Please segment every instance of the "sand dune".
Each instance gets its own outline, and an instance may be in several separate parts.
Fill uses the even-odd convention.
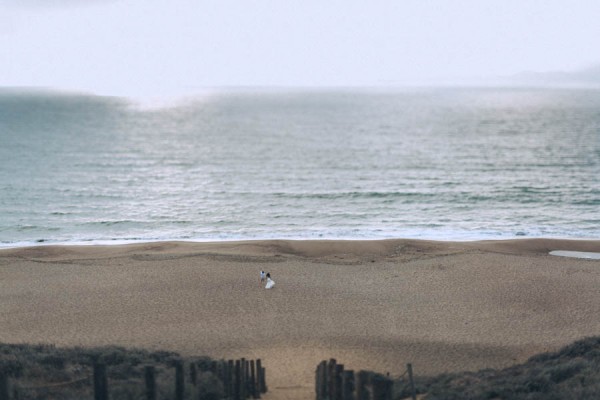
[[[260,241],[213,243],[154,243],[117,246],[50,246],[0,250],[0,342],[53,343],[66,346],[111,344],[178,351],[183,353],[228,358],[241,356],[264,359],[271,399],[313,399],[313,371],[319,361],[333,356],[349,368],[388,371],[393,375],[402,373],[407,362],[412,362],[418,375],[445,371],[507,366],[525,360],[529,355],[559,347],[579,338],[600,333],[600,261],[548,256],[550,250],[600,252],[600,241],[526,240],[467,242],[440,242],[405,240],[365,241]],[[259,284],[259,270],[270,271],[278,287],[265,291]]]

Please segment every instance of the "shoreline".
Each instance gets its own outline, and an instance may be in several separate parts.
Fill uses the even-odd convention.
[[[0,341],[8,343],[50,343],[59,346],[117,345],[155,350],[172,350],[187,355],[206,355],[218,358],[263,358],[273,399],[313,399],[314,368],[323,359],[336,358],[349,368],[401,373],[401,367],[411,361],[417,374],[505,367],[522,362],[534,354],[557,349],[576,340],[600,333],[600,261],[551,256],[549,250],[600,252],[600,240],[525,239],[460,242],[402,239],[380,240],[272,240],[213,242],[159,242],[101,246],[41,246],[0,250]],[[271,272],[277,288],[266,291],[259,283],[259,270]]]
[[[98,246],[105,246],[109,247],[116,246],[141,245],[157,243],[181,243],[204,244],[259,242],[281,241],[298,242],[366,242],[389,241],[415,241],[447,243],[505,242],[520,241],[534,241],[539,240],[577,242],[591,242],[600,241],[600,239],[592,237],[572,237],[566,236],[548,237],[544,236],[534,237],[512,236],[510,237],[490,237],[466,238],[462,239],[449,237],[444,239],[436,238],[402,237],[384,237],[380,238],[376,237],[371,238],[351,237],[312,238],[300,237],[248,238],[214,239],[216,238],[205,239],[182,239],[178,238],[164,239],[95,239],[76,241],[59,241],[55,242],[49,239],[30,242],[0,243],[0,251],[5,250],[38,247],[57,246],[61,247]]]

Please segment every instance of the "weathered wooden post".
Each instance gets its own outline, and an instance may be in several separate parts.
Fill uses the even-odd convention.
[[[262,392],[261,389],[260,378],[261,374],[260,373],[260,368],[259,359],[255,360],[255,375],[256,373],[255,382],[255,388],[256,398],[260,400]]]
[[[342,400],[342,389],[344,365],[342,364],[336,364],[335,371],[335,377],[334,375],[335,383],[335,393],[334,400]]]
[[[155,366],[145,366],[145,374],[146,396],[146,400],[156,400],[157,396],[155,378]]]
[[[369,372],[360,370],[356,376],[356,400],[370,400],[369,392],[367,387],[369,379]]]
[[[247,368],[248,366],[246,358],[242,358],[241,361],[241,398],[246,400],[247,396]]]
[[[241,361],[239,360],[235,360],[234,381],[234,399],[236,400],[240,400],[241,398],[240,394],[241,384]]]
[[[195,386],[197,383],[197,367],[195,362],[192,362],[190,366],[190,379],[191,383]]]
[[[259,397],[260,397],[263,392],[262,387],[261,381],[262,377],[261,370],[262,368],[261,363],[261,359],[256,359],[255,363],[256,371],[256,377],[257,393]]]
[[[246,378],[245,380],[246,374],[245,368],[246,366],[246,362],[245,358],[241,358],[240,363],[240,398],[245,400],[246,396],[245,388],[246,386]]]
[[[233,396],[234,390],[234,361],[232,360],[228,360],[227,363],[227,374],[226,380],[227,380],[225,392],[227,398],[229,398]]]
[[[10,400],[9,397],[9,382],[8,375],[2,371],[0,371],[0,400]]]
[[[250,394],[253,398],[257,398],[256,381],[255,360],[250,360]]]
[[[266,370],[263,366],[261,369],[262,382],[261,384],[263,388],[263,393],[267,393],[268,389],[268,387],[266,384]]]
[[[184,377],[183,362],[179,360],[175,362],[175,400],[183,400],[184,396]]]
[[[255,361],[256,367],[256,399],[260,399],[263,392],[262,389],[260,381],[262,375],[260,370],[263,368],[260,365],[260,358]]]
[[[316,400],[325,400],[327,396],[327,361],[323,361],[317,366],[315,380]]]
[[[355,383],[354,370],[344,370],[342,378],[342,400],[354,400]]]
[[[374,375],[371,381],[373,396],[373,400],[392,400],[392,389],[393,381],[383,376],[379,375]]]
[[[218,364],[218,376],[222,383],[223,382],[224,384],[225,380],[227,363],[225,360],[221,360]]]
[[[323,363],[322,372],[322,380],[321,385],[322,389],[322,395],[323,399],[329,399],[329,379],[330,381],[329,366],[327,360],[325,360],[321,363]]]
[[[332,358],[331,360],[330,358],[327,368],[327,387],[328,385],[327,394],[327,398],[330,400],[334,400],[335,398],[335,386],[336,382],[335,378],[336,364],[336,360]]]
[[[227,361],[223,360],[216,361],[216,370],[214,374],[216,379],[221,382],[222,394],[221,398],[226,399],[230,397],[227,394],[227,366],[228,366]],[[200,399],[204,398],[204,396],[200,396]]]
[[[250,384],[251,386],[250,377],[250,362],[249,360],[245,360],[245,378],[246,382],[245,387],[245,394],[246,398],[250,397],[251,395]]]
[[[263,368],[261,363],[261,359],[257,359],[256,361],[256,365],[258,376],[259,393],[266,393],[267,391],[265,372],[265,368]]]
[[[408,374],[410,387],[412,400],[416,400],[416,392],[414,383],[413,374],[412,364],[410,363],[407,364],[407,368]]]
[[[224,360],[222,362],[222,381],[223,385],[224,397],[227,398],[229,397],[228,392],[228,361]]]
[[[95,363],[93,367],[94,391],[94,400],[108,400],[108,384],[106,366],[105,364]]]

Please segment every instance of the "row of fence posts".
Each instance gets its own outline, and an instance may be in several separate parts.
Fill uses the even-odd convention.
[[[249,398],[259,399],[263,393],[267,393],[266,378],[266,372],[259,359],[255,360],[247,360],[244,358],[236,360],[211,361],[209,370],[223,383],[224,398],[232,400],[243,400]],[[94,400],[109,400],[109,384],[106,364],[96,363],[93,366],[93,378]],[[178,360],[175,364],[175,377],[174,400],[183,400],[185,393],[184,362]],[[146,400],[157,400],[157,392],[154,366],[150,365],[144,368]],[[9,387],[8,376],[0,372],[0,400],[11,400]],[[199,367],[194,363],[190,363],[189,368],[190,381],[195,387],[198,382]]]
[[[393,380],[385,376],[366,371],[360,371],[355,374],[353,370],[344,370],[344,364],[338,364],[335,359],[330,359],[329,362],[323,361],[317,366],[315,379],[316,400],[391,400],[392,396]],[[407,363],[407,371],[413,400],[416,400],[416,396],[412,372],[412,365]]]
[[[210,370],[223,384],[224,398],[234,400],[241,400],[249,398],[259,399],[262,393],[267,393],[266,378],[266,372],[259,359],[255,360],[248,360],[243,358],[236,360],[211,361]],[[101,365],[94,365],[94,386],[95,400],[108,400],[107,389],[106,368]],[[155,366],[145,366],[146,400],[157,400],[157,395],[155,380]],[[179,361],[175,363],[175,400],[183,400],[185,385],[183,362]],[[197,384],[199,371],[196,364],[192,363],[189,368],[190,380],[193,385]]]

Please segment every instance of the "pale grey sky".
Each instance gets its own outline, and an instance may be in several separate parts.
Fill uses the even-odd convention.
[[[529,70],[539,71],[574,70],[600,63],[600,0],[343,0],[162,0],[0,0],[0,86],[39,86],[90,91],[102,94],[143,96],[194,92],[204,87],[227,86],[374,86],[462,82],[467,79],[507,75]]]

